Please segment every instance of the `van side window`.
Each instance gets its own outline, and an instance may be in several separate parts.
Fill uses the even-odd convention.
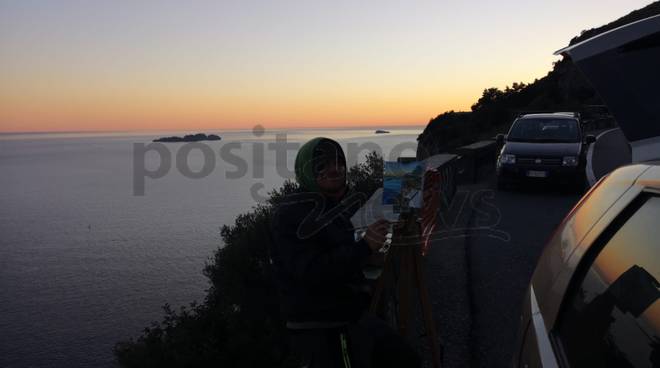
[[[587,270],[577,275],[578,281],[567,296],[558,320],[556,334],[570,367],[660,367],[660,275],[660,196],[645,196],[621,214],[623,218],[617,220],[593,246],[602,249],[590,258],[593,262]]]

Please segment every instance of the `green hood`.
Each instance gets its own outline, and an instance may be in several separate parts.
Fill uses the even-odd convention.
[[[300,149],[297,154],[295,162],[295,168],[296,180],[304,190],[312,192],[319,192],[320,190],[316,181],[314,170],[315,151],[321,142],[328,141],[336,145],[338,150],[341,150],[341,146],[335,141],[331,139],[323,137],[318,137],[312,139],[304,144]],[[341,154],[343,159],[343,151]]]

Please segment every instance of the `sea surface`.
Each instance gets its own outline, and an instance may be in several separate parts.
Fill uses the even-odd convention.
[[[223,245],[218,231],[223,224],[232,224],[237,215],[248,211],[271,190],[292,177],[296,148],[312,137],[325,136],[338,140],[347,152],[349,163],[361,162],[369,149],[380,149],[385,157],[414,156],[417,137],[424,127],[390,128],[390,134],[374,134],[374,129],[206,131],[222,135],[222,141],[191,145],[180,143],[149,145],[153,138],[197,132],[60,133],[0,134],[0,367],[117,367],[112,349],[116,342],[138,336],[151,321],[160,320],[165,302],[176,308],[203,298],[209,285],[201,271],[217,248]],[[289,145],[288,152],[275,147],[277,135]]]

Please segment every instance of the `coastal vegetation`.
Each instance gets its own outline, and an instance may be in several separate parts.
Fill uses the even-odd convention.
[[[271,210],[288,194],[298,190],[298,184],[287,180],[281,187],[271,192],[268,200],[255,206],[252,210],[237,217],[233,225],[224,225],[220,232],[223,242],[203,271],[211,285],[203,302],[176,309],[165,304],[163,319],[144,329],[140,337],[117,343],[114,350],[120,365],[126,367],[194,367],[207,366],[230,367],[295,367],[297,362],[295,357],[289,353],[287,339],[279,313],[278,299],[269,260],[269,225]],[[383,158],[373,152],[367,155],[366,161],[350,168],[347,174],[349,183],[354,190],[369,196],[382,185]]]

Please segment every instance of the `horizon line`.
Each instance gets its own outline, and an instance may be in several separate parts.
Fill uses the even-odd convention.
[[[428,123],[398,123],[382,124],[350,125],[332,125],[310,126],[279,126],[271,128],[263,124],[255,124],[249,128],[201,128],[179,129],[155,128],[149,129],[103,130],[45,130],[6,131],[0,130],[0,134],[5,135],[36,134],[57,134],[94,133],[138,133],[161,132],[195,132],[240,131],[249,131],[258,125],[262,126],[267,130],[300,129],[316,130],[329,129],[353,129],[376,128],[395,128],[426,127]]]

